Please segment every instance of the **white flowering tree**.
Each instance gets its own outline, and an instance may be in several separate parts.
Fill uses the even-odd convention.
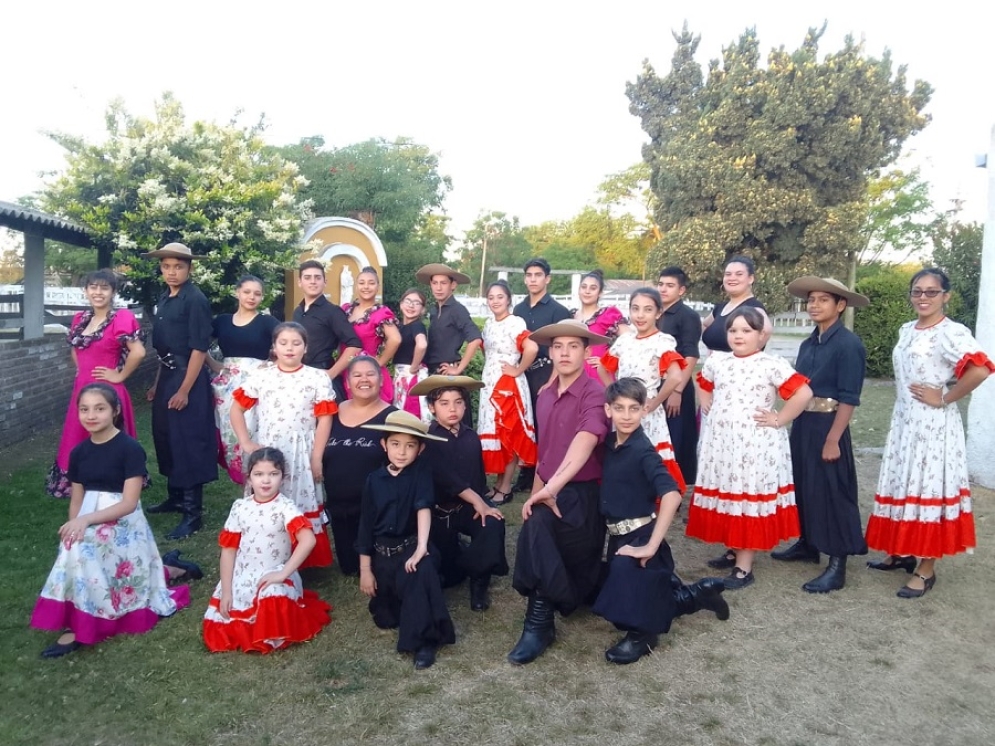
[[[187,123],[180,103],[167,93],[156,104],[154,119],[132,117],[119,102],[111,105],[106,114],[108,139],[94,145],[64,133],[49,133],[67,152],[67,166],[45,188],[39,198],[42,208],[87,227],[102,246],[112,249],[115,265],[125,270],[130,280],[123,294],[150,307],[161,292],[156,262],[139,256],[172,241],[181,241],[208,260],[193,263],[195,280],[218,310],[232,307],[231,289],[237,277],[248,272],[264,279],[271,294],[281,290],[284,268],[292,266],[303,224],[310,215],[310,203],[299,194],[307,182],[294,164],[266,147],[260,135],[261,125],[247,127],[200,122]]]

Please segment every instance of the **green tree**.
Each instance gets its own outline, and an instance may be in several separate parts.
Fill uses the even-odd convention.
[[[959,321],[972,329],[976,327],[980,290],[982,252],[984,227],[978,223],[962,223],[953,221],[941,225],[933,234],[933,262],[947,273],[951,281],[951,287],[959,302],[959,306],[952,315]]]
[[[695,55],[700,40],[685,27],[677,41],[669,73],[661,77],[647,61],[635,82],[626,86],[631,108],[650,139],[642,154],[651,171],[651,188],[657,199],[656,220],[663,237],[649,256],[651,267],[673,262],[684,265],[699,292],[718,295],[723,261],[737,253],[749,255],[760,265],[758,294],[775,309],[788,302],[782,284],[789,276],[803,273],[843,275],[849,255],[862,249],[861,230],[865,222],[867,181],[896,158],[905,140],[929,122],[923,111],[932,93],[928,84],[917,80],[909,91],[904,66],[894,69],[889,51],[877,59],[867,56],[861,44],[848,37],[840,50],[818,57],[822,30],[810,29],[798,50],[781,48],[771,50],[762,66],[758,38],[749,29],[709,65],[707,79]]]
[[[262,124],[250,127],[202,122],[187,123],[180,103],[168,92],[157,103],[154,119],[134,117],[117,101],[106,112],[107,139],[95,145],[68,134],[50,133],[51,138],[66,149],[67,166],[39,195],[42,208],[89,228],[99,246],[112,248],[115,264],[127,269],[129,281],[121,293],[150,307],[161,292],[156,261],[139,256],[170,241],[181,241],[208,259],[194,263],[194,277],[217,310],[232,307],[231,289],[238,276],[247,272],[266,278],[270,292],[277,292],[283,280],[283,268],[291,265],[309,205],[298,194],[306,182],[295,165],[267,149],[260,136]]]
[[[534,253],[517,216],[510,216],[500,211],[490,211],[479,215],[470,229],[465,232],[459,251],[459,268],[471,278],[471,292],[475,293],[497,278],[497,272],[489,269],[500,266],[521,267]],[[512,290],[519,293],[524,291],[521,276],[517,274],[510,275]]]
[[[416,285],[415,274],[418,268],[426,264],[444,261],[444,253],[453,240],[448,232],[450,218],[435,214],[427,214],[403,244],[389,246],[389,264],[384,270],[384,302],[392,306],[399,312],[398,304],[404,291]]]

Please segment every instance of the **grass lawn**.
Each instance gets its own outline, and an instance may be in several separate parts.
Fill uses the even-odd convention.
[[[200,637],[200,619],[218,575],[216,538],[236,490],[223,478],[208,488],[206,529],[185,543],[160,542],[161,552],[177,546],[205,568],[206,578],[193,585],[193,605],[144,636],[116,638],[56,661],[42,661],[37,655],[56,635],[28,629],[31,610],[56,553],[56,529],[65,519],[67,503],[47,498],[42,489],[58,435],[53,432],[0,453],[0,551],[7,561],[0,590],[0,744],[230,744],[237,746],[272,744],[634,744],[991,746],[995,741],[995,630],[993,493],[979,488],[974,492],[979,551],[939,562],[937,587],[922,601],[899,600],[894,594],[906,577],[866,570],[861,557],[851,562],[847,589],[821,597],[803,593],[799,586],[816,573],[815,566],[779,565],[762,556],[756,564],[757,584],[728,596],[733,616],[724,624],[703,613],[679,619],[653,656],[627,668],[607,665],[602,653],[617,637],[611,625],[583,610],[558,624],[558,641],[538,662],[519,669],[503,659],[519,636],[524,603],[504,577],[495,581],[492,610],[478,615],[468,609],[466,588],[453,589],[449,597],[458,643],[441,651],[435,668],[415,673],[409,657],[394,653],[395,635],[374,628],[355,580],[342,578],[335,569],[305,576],[305,583],[334,605],[334,622],[311,643],[267,656],[206,653]],[[854,441],[861,450],[883,447],[893,396],[893,383],[869,382],[854,425]],[[681,575],[690,580],[709,574],[705,561],[720,549],[683,538],[679,519],[670,538]],[[872,449],[858,455],[864,515],[868,511],[881,458]],[[521,496],[507,508],[510,558],[520,522]],[[147,405],[139,404],[139,431],[152,459]],[[175,516],[149,516],[158,537],[163,537],[177,520]],[[143,502],[156,502],[164,496],[164,481],[159,477]]]

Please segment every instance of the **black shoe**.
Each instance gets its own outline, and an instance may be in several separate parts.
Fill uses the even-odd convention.
[[[488,594],[488,590],[491,578],[490,575],[476,577],[471,577],[469,581],[470,593],[470,608],[474,611],[486,611],[490,606],[490,600]]]
[[[633,663],[651,652],[658,643],[658,636],[654,634],[628,632],[619,642],[605,652],[606,660],[611,663],[622,665]]]
[[[736,566],[736,556],[734,551],[727,549],[723,554],[707,561],[707,565],[714,569],[729,569]]]
[[[555,639],[554,610],[552,603],[548,600],[533,593],[529,598],[522,634],[519,641],[507,657],[509,662],[516,665],[524,665],[533,661],[545,652]]]
[[[72,642],[64,644],[55,643],[44,649],[41,653],[41,657],[47,659],[53,659],[62,657],[71,653],[79,649],[83,645],[74,639]]]
[[[704,578],[691,585],[682,585],[675,593],[677,604],[677,617],[703,610],[713,611],[718,619],[724,621],[729,619],[729,605],[721,595],[726,588],[726,581],[720,578]]]
[[[846,557],[831,557],[824,572],[816,578],[806,583],[802,587],[807,593],[826,593],[844,588],[846,573]]]
[[[738,590],[746,587],[754,583],[755,579],[753,572],[747,572],[738,567],[734,567],[732,573],[723,580],[725,590]]]
[[[156,505],[144,508],[144,512],[148,514],[183,513],[183,490],[173,488],[169,488],[167,492],[167,499]]]
[[[867,567],[873,569],[885,571],[891,571],[901,569],[912,575],[918,564],[915,556],[909,556],[889,555],[885,560],[879,561],[867,561]]]
[[[162,556],[162,560],[163,564],[177,568],[184,571],[184,575],[172,579],[173,582],[181,582],[185,580],[198,580],[203,578],[203,573],[201,567],[195,563],[180,559],[181,552],[175,549]]]
[[[899,589],[896,595],[901,598],[911,599],[914,598],[919,598],[923,596],[932,589],[936,581],[935,570],[933,575],[928,578],[918,573],[914,575],[924,581],[924,588],[920,589],[913,589],[906,585]]]
[[[806,562],[819,563],[821,558],[819,551],[808,545],[805,539],[800,539],[786,549],[772,552],[770,556],[775,560],[789,562]]]
[[[197,486],[183,490],[183,518],[181,522],[171,533],[167,534],[167,538],[171,540],[183,540],[192,536],[202,528],[203,495],[203,485]]]
[[[518,478],[512,488],[512,492],[531,492],[534,483],[535,471],[535,467],[522,467],[519,472]]]
[[[426,645],[422,647],[415,653],[414,660],[414,666],[416,670],[421,670],[429,668],[434,665],[436,658],[436,651],[435,647]]]

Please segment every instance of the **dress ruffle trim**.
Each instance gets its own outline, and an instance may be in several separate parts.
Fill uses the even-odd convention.
[[[995,372],[995,364],[987,356],[984,352],[978,351],[979,352],[969,353],[964,355],[957,364],[954,372],[955,378],[960,379],[968,366],[973,365],[986,368],[991,372]]]
[[[495,427],[499,449],[484,449],[483,454],[485,473],[492,474],[503,474],[509,463],[517,456],[527,467],[536,464],[537,452],[534,429],[526,416],[525,405],[516,381],[510,376],[502,375],[496,383],[491,393],[490,400],[495,410]]]
[[[302,515],[294,518],[286,525],[286,529],[291,538],[292,544],[296,545],[296,534],[302,529],[306,529],[313,530],[311,522],[305,517]]]
[[[673,447],[671,443],[659,443],[655,445],[656,452],[660,455],[666,469],[677,485],[677,488],[683,497],[687,486],[678,462],[676,461]]]
[[[525,341],[529,339],[531,332],[527,329],[521,332],[516,338],[516,348],[520,354],[524,351],[524,345]]]
[[[603,367],[613,375],[616,375],[619,365],[619,358],[609,352],[607,352],[600,358],[600,362]]]
[[[682,371],[687,368],[687,362],[685,358],[675,351],[667,351],[660,356],[659,365],[659,373],[661,377],[665,377],[669,368],[674,362],[678,363]]]
[[[749,495],[725,493],[710,489],[696,488],[689,512],[686,535],[709,543],[722,543],[731,548],[761,551],[769,551],[783,541],[796,538],[800,535],[798,511],[793,499],[791,504],[777,506],[774,512],[768,515],[737,515],[696,504],[699,496],[733,502],[777,503],[784,495],[793,494],[793,486],[781,487],[778,493],[769,495]]]
[[[233,398],[246,410],[250,409],[256,405],[258,399],[248,396],[240,386],[233,393]]]
[[[712,392],[714,389],[714,382],[704,377],[700,370],[696,375],[696,379],[701,390],[707,392]]]
[[[333,563],[333,557],[329,537],[323,526],[320,530],[315,531],[316,544],[314,548],[301,565],[300,568],[317,567],[330,567]]]
[[[314,415],[318,417],[330,415],[335,415],[338,411],[338,407],[335,400],[324,400],[314,404]]]
[[[787,401],[803,386],[807,385],[810,379],[803,375],[796,372],[789,377],[778,389],[779,394],[783,400]]]
[[[222,530],[219,536],[219,547],[231,549],[237,549],[240,544],[241,535],[240,533],[227,530]]]
[[[970,489],[962,489],[959,495],[950,497],[927,498],[916,496],[897,498],[889,496],[875,495],[875,506],[885,506],[892,509],[896,506],[916,505],[926,509],[940,509],[941,517],[937,520],[928,521],[915,518],[905,520],[875,513],[869,517],[866,532],[866,540],[868,548],[896,555],[936,558],[963,553],[976,546],[976,533],[973,513],[963,508],[964,500],[970,497]],[[957,518],[951,519],[942,517],[943,508],[958,507]]]
[[[285,596],[274,596],[262,599],[256,604],[254,622],[232,619],[225,622],[206,619],[202,622],[205,646],[212,652],[222,652],[238,650],[263,654],[311,639],[330,623],[332,607],[312,591],[304,590],[301,599],[295,601]],[[211,606],[217,609],[218,599],[211,599]]]

